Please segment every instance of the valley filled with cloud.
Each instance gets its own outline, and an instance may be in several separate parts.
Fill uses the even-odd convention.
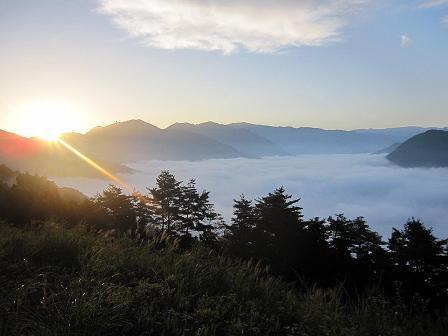
[[[343,213],[349,217],[364,216],[372,227],[387,238],[393,227],[400,227],[411,217],[422,219],[428,226],[432,226],[438,236],[448,236],[448,228],[446,218],[446,204],[448,204],[448,187],[447,168],[420,168],[404,169],[391,164],[381,155],[358,154],[354,155],[302,155],[291,157],[270,157],[259,159],[221,159],[190,162],[182,161],[148,161],[130,165],[139,172],[135,174],[120,176],[128,183],[142,193],[146,192],[145,188],[155,185],[155,179],[161,170],[168,169],[180,180],[196,179],[199,187],[211,191],[211,199],[227,221],[231,217],[233,200],[243,193],[250,199],[261,197],[283,185],[289,193],[301,199],[300,204],[304,209],[305,218],[322,217]],[[108,185],[108,181],[83,178],[55,178],[59,185],[77,188],[90,196],[101,191]]]

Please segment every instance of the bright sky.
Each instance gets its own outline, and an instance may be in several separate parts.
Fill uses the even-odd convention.
[[[277,125],[308,126],[345,129],[412,125],[431,126],[448,126],[448,0],[172,0],[0,0],[0,128],[30,135],[38,120],[57,114],[58,131],[84,131],[91,127],[138,117],[163,128],[176,121],[201,122],[210,120],[225,123],[241,121]]]

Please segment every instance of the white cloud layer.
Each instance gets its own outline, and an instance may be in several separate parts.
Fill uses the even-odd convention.
[[[110,16],[115,24],[126,31],[133,37],[141,39],[145,45],[165,49],[191,49],[211,51],[218,50],[229,55],[241,49],[257,53],[275,53],[286,47],[319,46],[340,39],[341,30],[349,23],[350,17],[365,7],[371,0],[99,0],[99,12]]]
[[[154,186],[156,177],[162,169],[170,169],[181,181],[196,177],[199,187],[211,191],[212,200],[227,219],[231,217],[233,200],[243,193],[250,198],[257,198],[265,195],[281,185],[285,186],[288,192],[302,198],[300,203],[307,218],[318,216],[323,217],[343,213],[350,217],[365,216],[373,228],[386,236],[390,236],[392,227],[402,227],[409,217],[421,218],[429,226],[433,226],[437,236],[448,237],[448,169],[406,169],[393,166],[382,156],[368,155],[317,155],[258,159],[209,160],[198,162],[172,162],[152,161],[132,165],[142,173],[121,176],[129,183],[142,192],[146,192],[145,187]],[[102,190],[108,185],[107,181],[76,178],[59,178],[55,181],[60,185],[75,187],[90,195]]]

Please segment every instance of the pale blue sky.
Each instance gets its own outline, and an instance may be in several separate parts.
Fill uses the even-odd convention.
[[[256,123],[345,129],[412,125],[431,126],[448,126],[448,1],[295,0],[270,1],[266,0],[125,0],[0,0],[0,128],[20,132],[16,114],[27,107],[32,114],[37,101],[59,102],[62,113],[82,115],[82,121],[71,126],[74,130],[83,130],[96,125],[139,117],[162,128],[176,121],[201,122],[211,120],[225,123],[241,121]]]

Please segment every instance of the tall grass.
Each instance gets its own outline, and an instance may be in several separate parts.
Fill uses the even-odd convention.
[[[403,307],[393,306],[376,295],[356,303],[345,303],[339,289],[325,291],[313,288],[299,293],[278,278],[269,277],[254,263],[245,263],[217,255],[199,246],[186,251],[179,249],[176,243],[167,237],[159,237],[149,242],[141,243],[124,238],[110,238],[89,234],[80,227],[69,230],[52,223],[29,229],[17,229],[2,223],[0,229],[0,335],[7,335],[320,335],[447,335],[447,319],[431,319],[423,314],[410,316]]]

